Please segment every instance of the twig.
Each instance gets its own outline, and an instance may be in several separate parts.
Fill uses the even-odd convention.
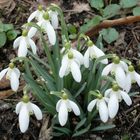
[[[125,17],[113,20],[105,20],[98,25],[93,27],[93,28],[86,32],[86,36],[87,35],[90,37],[92,37],[100,31],[101,29],[110,27],[118,25],[123,25],[132,23],[140,21],[140,16],[127,16],[129,17]]]

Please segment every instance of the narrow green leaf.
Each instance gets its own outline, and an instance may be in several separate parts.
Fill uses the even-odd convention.
[[[84,33],[88,31],[92,28],[97,25],[102,21],[102,17],[100,16],[95,16],[95,17],[87,22],[87,23],[80,27],[80,33]]]
[[[133,15],[136,16],[140,16],[140,7],[135,7],[133,10]]]
[[[121,0],[120,3],[121,7],[124,8],[130,8],[136,6],[138,2],[138,0]]]
[[[67,129],[69,128],[63,127],[55,127],[54,125],[53,129],[55,129],[69,136],[71,134],[71,130]]]
[[[6,36],[5,32],[0,32],[0,48],[4,46],[6,42],[7,39]]]
[[[104,7],[104,1],[102,0],[90,0],[90,3],[91,7],[96,8],[98,10],[99,10]]]
[[[8,32],[6,31],[13,30],[14,29],[13,24],[3,24],[3,31]]]
[[[75,132],[72,136],[72,137],[76,137],[81,135],[89,131],[91,125],[90,123],[87,127],[81,130]]]
[[[78,130],[80,127],[84,125],[87,119],[85,118],[83,118],[76,126],[74,130]]]
[[[92,131],[101,131],[111,129],[115,127],[117,127],[113,124],[104,124],[106,125],[101,125],[96,127],[91,130]]]

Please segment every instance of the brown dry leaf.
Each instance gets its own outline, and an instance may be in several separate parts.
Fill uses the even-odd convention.
[[[55,5],[60,5],[60,0],[38,0],[39,3],[45,6],[47,6],[51,4],[52,3],[57,4]]]
[[[74,11],[78,13],[80,13],[84,11],[90,11],[91,10],[89,4],[87,3],[80,3],[74,2],[73,5],[74,5],[73,10]]]
[[[41,131],[40,129],[39,140],[48,140],[52,139],[52,134],[51,136],[52,131],[52,127],[47,126],[49,125],[50,117],[51,116],[45,115],[43,119],[42,126]],[[48,129],[48,127],[49,127],[49,128]]]
[[[14,1],[12,0],[0,0],[0,9],[8,11],[6,12],[9,13],[13,11],[16,5]]]

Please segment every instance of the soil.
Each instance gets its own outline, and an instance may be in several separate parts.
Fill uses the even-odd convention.
[[[140,94],[133,96],[133,105],[129,107],[122,103],[120,109],[119,113],[116,118],[112,120],[116,126],[116,127],[110,130],[99,132],[89,133],[80,137],[73,139],[76,140],[140,140]],[[19,129],[18,118],[15,112],[15,106],[19,100],[22,94],[21,92],[10,96],[0,100],[0,140],[44,140],[48,138],[39,138],[39,134],[40,136],[43,125],[43,121],[38,121],[33,117],[31,117],[30,122],[30,127],[26,133],[22,134]],[[139,46],[140,38],[140,23],[133,23],[133,24],[118,26],[115,27],[120,34],[120,36],[118,40],[111,44],[104,43],[105,51],[111,53],[115,53],[124,58],[126,58],[132,61],[136,69],[140,72],[140,44]],[[20,27],[26,22],[27,18],[33,10],[37,7],[38,3],[34,0],[29,0],[31,1],[25,0],[16,0],[15,3],[15,7],[11,12],[7,9],[1,11],[0,18],[4,23],[13,23],[16,29],[20,31]],[[46,1],[40,0],[39,2],[44,4],[48,4],[52,2],[52,1],[60,5],[63,10],[64,11],[67,23],[74,24],[77,28],[81,25],[87,21],[85,20],[92,18],[94,15],[94,11],[90,7],[86,7],[83,11],[80,12],[75,9],[74,10],[75,4],[87,4],[87,0],[77,1],[79,0],[70,0],[64,1],[52,0]],[[0,49],[0,70],[6,67],[11,59],[15,57],[16,53],[12,48],[12,43],[8,43],[5,47]],[[1,94],[5,92],[10,89],[9,82],[4,87],[0,86],[0,92]],[[140,92],[139,86],[136,86],[131,90]],[[58,139],[68,140],[73,138],[62,137]],[[94,35],[95,40],[98,39]],[[59,138],[53,138],[54,140]],[[46,115],[44,115],[45,120]]]

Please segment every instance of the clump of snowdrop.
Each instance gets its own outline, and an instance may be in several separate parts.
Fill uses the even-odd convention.
[[[110,64],[109,64],[106,66],[105,67],[102,72],[102,76],[103,75],[107,76],[110,72],[112,75],[115,75],[115,78],[117,82],[120,87],[124,88],[126,81],[126,73],[128,72],[128,68],[127,64],[123,61],[122,62],[118,56],[116,56],[113,58],[113,62]]]
[[[132,103],[132,101],[129,95],[127,95],[129,94],[119,88],[118,84],[114,83],[116,84],[113,84],[112,88],[109,89],[105,91],[105,97],[109,98],[108,105],[109,116],[110,118],[114,118],[116,115],[119,109],[119,102],[122,101],[122,98],[129,107]]]
[[[10,84],[13,91],[17,91],[19,86],[19,81],[20,73],[19,69],[15,67],[14,63],[10,63],[8,68],[5,69],[0,72],[0,80],[2,80],[2,79],[6,74],[6,79],[10,80]]]
[[[109,115],[108,110],[107,103],[109,99],[107,97],[103,97],[101,93],[99,93],[95,96],[97,96],[97,98],[93,100],[89,103],[87,108],[90,113],[96,105],[97,110],[99,110],[99,114],[101,119],[103,122],[107,122],[108,120]]]
[[[65,92],[64,94],[63,92],[62,99],[59,100],[56,105],[56,109],[58,113],[58,117],[60,125],[63,126],[65,125],[68,119],[68,112],[69,112],[73,111],[76,116],[79,116],[80,114],[80,110],[76,103],[69,99],[68,100],[68,96]]]
[[[32,104],[29,100],[29,97],[26,95],[24,95],[21,102],[19,102],[16,106],[16,114],[19,114],[19,126],[22,133],[26,132],[26,129],[27,131],[29,125],[29,121],[30,115],[35,114],[35,116],[37,120],[41,120],[42,118],[42,113],[39,107],[33,103]]]
[[[137,82],[137,83],[140,87],[140,74],[137,73],[132,65],[131,65],[128,67],[128,71],[126,77],[126,84],[123,89],[127,91],[128,92],[129,92],[131,88],[131,84]]]
[[[69,48],[64,56],[63,56],[60,69],[59,74],[60,77],[62,78],[67,75],[71,72],[73,77],[76,82],[80,82],[82,77],[81,74],[80,67],[83,63],[83,55],[81,53],[74,49],[70,48],[70,50]]]
[[[14,48],[18,48],[18,57],[26,57],[28,50],[28,48],[31,48],[33,53],[36,54],[37,48],[34,42],[28,35],[28,31],[27,30],[23,30],[22,34],[23,35],[19,37],[14,41],[13,46]]]
[[[56,34],[54,29],[50,22],[50,19],[48,11],[47,10],[44,14],[43,12],[43,18],[40,19],[37,23],[37,25],[41,27],[42,31],[45,33],[47,33],[48,38],[51,45],[55,45],[56,41]],[[32,28],[30,29],[28,34],[31,38],[32,37],[36,34],[37,30],[38,29],[34,27],[30,27]]]
[[[89,66],[90,60],[94,59],[95,57],[95,59],[105,55],[103,51],[101,50],[96,46],[94,44],[90,39],[87,43],[88,48],[85,53],[84,56],[84,64],[87,69]],[[105,59],[101,61],[101,63],[106,64],[108,63],[108,59]]]

